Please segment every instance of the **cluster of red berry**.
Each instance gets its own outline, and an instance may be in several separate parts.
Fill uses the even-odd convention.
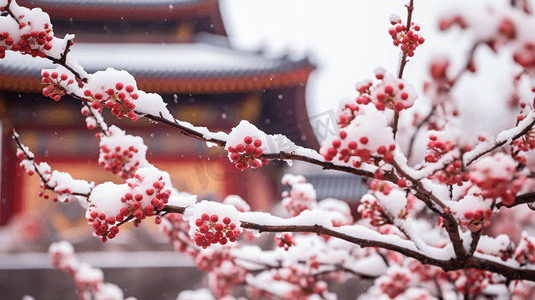
[[[366,105],[371,102],[375,102],[375,106],[378,110],[383,111],[387,108],[391,109],[397,112],[412,106],[416,97],[414,96],[410,97],[410,91],[406,89],[405,83],[400,79],[395,78],[390,74],[385,75],[383,72],[376,72],[376,78],[381,81],[374,87],[372,81],[366,81],[358,83],[356,88],[360,94],[356,99],[356,103]],[[358,111],[358,107],[351,110],[353,111]]]
[[[484,210],[480,208],[477,208],[473,210],[466,210],[463,215],[465,220],[460,222],[461,226],[465,226],[473,232],[477,232],[482,228],[490,225],[490,221],[489,221],[492,216],[492,209],[486,209]]]
[[[352,103],[348,104],[345,104],[344,108],[342,109],[342,113],[339,118],[338,124],[340,125],[340,128],[344,128],[348,126],[353,119],[355,119],[356,115],[359,110],[359,108],[356,104]],[[359,103],[359,97],[356,102]],[[366,104],[370,102],[367,102],[363,104]]]
[[[295,242],[291,233],[286,233],[279,237],[275,236],[275,240],[277,244],[278,247],[283,248],[287,251],[288,251],[289,247],[295,245]]]
[[[205,250],[209,245],[218,243],[224,246],[228,241],[235,242],[239,236],[240,232],[236,227],[236,224],[232,222],[230,218],[227,217],[223,218],[222,222],[218,222],[220,218],[215,214],[210,216],[205,213],[199,218],[195,220],[196,230],[194,240],[197,246],[203,247]]]
[[[109,239],[113,239],[119,232],[119,228],[115,225],[117,220],[123,220],[123,215],[117,215],[117,217],[110,216],[108,217],[103,213],[99,213],[96,211],[90,211],[90,217],[88,220],[94,230],[95,234],[98,236],[102,236],[101,241],[105,242]]]
[[[164,190],[165,186],[165,183],[162,176],[157,181],[153,182],[152,187],[147,189],[144,191],[139,191],[139,186],[134,181],[143,182],[144,178],[136,174],[134,178],[133,177],[134,182],[129,181],[127,185],[135,191],[135,196],[131,193],[127,193],[121,198],[121,202],[128,204],[128,208],[121,209],[121,214],[128,217],[131,213],[136,219],[133,225],[137,225],[148,216],[153,216],[156,211],[163,209],[168,202],[171,192],[169,189]],[[147,202],[148,204],[142,206],[142,202]],[[142,200],[150,198],[150,202]]]
[[[279,281],[287,282],[293,285],[295,287],[283,295],[282,299],[292,299],[301,300],[310,299],[313,294],[323,295],[327,290],[327,286],[326,282],[321,280],[311,274],[310,269],[317,269],[317,265],[306,266],[299,264],[295,264],[286,267],[282,269],[278,269],[274,271],[273,279]],[[317,298],[328,299],[325,297],[320,297]]]
[[[68,80],[68,79],[68,75],[66,74],[59,75],[57,72],[50,73],[46,71],[42,73],[42,84],[44,84],[47,86],[42,90],[42,94],[46,97],[50,97],[56,101],[58,101],[62,98],[60,97],[65,95],[65,88],[61,84],[62,81],[68,81],[67,84],[68,85],[72,84],[75,81],[72,79]]]
[[[493,156],[488,156],[483,158],[476,163],[469,175],[470,180],[483,191],[479,194],[486,199],[496,199],[501,198],[504,205],[511,205],[514,203],[516,194],[520,191],[526,179],[526,175],[514,177],[516,170],[516,162],[509,156],[502,153],[499,153]]]
[[[323,156],[327,161],[331,161],[339,154],[338,159],[347,163],[351,158],[355,156],[360,158],[360,160],[354,160],[352,165],[356,168],[359,168],[363,162],[368,163],[373,163],[377,164],[380,160],[377,162],[368,149],[359,149],[358,144],[365,146],[369,141],[368,137],[364,136],[359,138],[358,140],[354,140],[347,142],[347,147],[342,147],[342,140],[347,139],[347,134],[344,130],[339,132],[340,139],[335,139],[332,143],[332,147],[328,148],[327,152]],[[392,152],[396,147],[395,143],[387,147],[383,145],[378,147],[377,152],[385,163],[389,163],[393,161],[393,156]]]
[[[442,18],[439,22],[439,28],[442,32],[443,31],[447,30],[454,25],[458,25],[461,29],[465,29],[468,28],[468,24],[464,18],[460,15],[456,14],[448,17]]]
[[[5,58],[5,51],[10,50],[24,54],[28,54],[34,57],[38,56],[43,58],[47,56],[43,51],[52,49],[52,45],[50,42],[54,38],[51,34],[51,29],[48,23],[44,24],[43,28],[33,28],[31,21],[23,22],[24,15],[20,15],[19,18],[20,21],[19,26],[21,33],[18,43],[15,43],[13,37],[11,37],[7,31],[0,33],[0,42],[4,42],[5,46],[0,46],[0,59]],[[4,10],[4,7],[0,7],[0,12]],[[22,33],[23,30],[26,33]]]
[[[531,150],[535,149],[535,130],[532,128],[525,134],[521,137],[513,141],[512,146],[510,150],[511,155],[514,159],[520,163],[525,165],[527,163],[527,159],[523,152],[527,152]]]
[[[359,205],[357,210],[361,215],[364,219],[370,219],[370,224],[373,226],[381,226],[386,224],[390,224],[389,219],[385,212],[383,207],[380,206],[375,197],[369,195],[361,199],[361,204]]]
[[[160,224],[159,231],[168,237],[169,241],[174,247],[175,251],[181,253],[185,253],[193,257],[195,257],[199,252],[197,248],[191,247],[192,241],[188,233],[190,229],[189,221],[184,221],[181,214],[174,213],[170,213],[162,217],[157,216],[155,219],[155,223]],[[165,222],[161,221],[165,218]]]
[[[70,189],[68,188],[63,189],[65,190],[61,190],[53,189],[56,194],[52,200],[53,202],[57,202],[59,201],[59,197],[62,197],[62,201],[66,203],[70,202],[69,201],[69,197],[72,193]],[[39,197],[43,197],[45,199],[49,199],[49,195],[43,192],[46,188],[45,184],[42,181],[40,186],[42,190],[43,191],[39,191],[38,194]]]
[[[230,146],[228,148],[230,155],[230,159],[235,163],[235,167],[240,170],[244,170],[250,167],[254,168],[258,168],[268,164],[268,160],[259,158],[263,153],[262,147],[262,142],[259,138],[253,141],[253,137],[247,136],[244,139],[244,144],[239,144],[234,147]]]
[[[524,68],[533,67],[535,66],[535,43],[527,41],[522,44],[522,46],[517,48],[513,53],[513,60]]]
[[[424,43],[425,39],[420,35],[416,34],[420,29],[420,25],[415,25],[413,21],[410,28],[408,28],[402,23],[401,19],[396,20],[392,20],[390,24],[395,25],[388,30],[393,40],[393,44],[396,46],[400,46],[400,48],[403,52],[403,54],[410,57],[414,56],[414,52],[418,46]]]
[[[116,146],[114,149],[110,149],[105,145],[101,145],[100,150],[101,154],[99,157],[99,164],[104,167],[108,171],[110,171],[114,174],[118,174],[124,180],[128,179],[133,177],[139,165],[139,161],[136,162],[133,167],[131,167],[127,170],[124,165],[134,157],[134,153],[138,153],[138,149],[133,146],[125,147]]]
[[[443,169],[438,171],[428,178],[432,179],[436,179],[440,182],[447,185],[454,185],[456,184],[460,186],[465,182],[469,181],[469,177],[468,173],[462,172],[462,165],[460,160],[455,160]]]
[[[154,216],[157,211],[163,209],[168,202],[171,192],[169,189],[164,190],[165,184],[161,176],[160,179],[154,182],[153,187],[139,192],[140,187],[134,183],[130,182],[128,184],[133,191],[125,193],[120,201],[128,205],[122,207],[117,215],[113,216],[109,216],[102,212],[98,212],[98,208],[91,205],[89,209],[90,213],[88,220],[92,226],[97,236],[102,236],[103,243],[108,239],[113,239],[119,231],[118,224],[124,221],[130,216],[134,217],[133,225],[137,227],[147,217]],[[144,178],[138,176],[133,180],[142,181]]]
[[[375,95],[378,101],[375,105],[377,109],[383,111],[387,107],[394,110],[397,112],[409,107],[406,107],[402,101],[398,101],[397,96],[402,100],[408,100],[409,96],[408,92],[400,91],[404,89],[404,83],[398,83],[396,91],[392,85],[388,85],[384,86],[383,92],[379,92]]]
[[[398,268],[392,268],[387,271],[387,274],[383,275],[378,279],[380,288],[382,292],[386,294],[392,299],[393,299],[402,294],[406,291],[409,286],[411,279],[410,275],[406,269]]]
[[[447,272],[446,275],[449,280],[455,282],[455,286],[458,292],[465,295],[469,295],[473,297],[481,294],[483,289],[492,284],[493,284],[494,280],[493,279],[494,275],[492,272],[474,269],[467,269]]]
[[[535,238],[531,237],[525,232],[522,233],[522,238],[518,246],[515,251],[514,256],[515,260],[522,265],[531,264],[535,264]]]
[[[446,153],[454,149],[455,145],[449,141],[442,141],[438,140],[437,136],[433,135],[430,135],[429,138],[430,142],[427,145],[427,150],[425,158],[426,162],[432,163],[436,162]]]
[[[91,105],[92,108],[101,112],[104,105],[107,108],[111,109],[111,113],[121,120],[125,116],[135,121],[139,119],[136,115],[133,110],[135,107],[134,100],[138,99],[139,95],[134,92],[134,88],[131,84],[124,87],[123,83],[120,82],[115,85],[115,88],[110,88],[105,91],[105,96],[101,93],[93,93],[89,90],[84,90],[84,96],[89,97],[88,101],[93,103]]]
[[[283,199],[282,204],[285,208],[292,216],[296,216],[305,210],[310,210],[315,208],[317,203],[316,198],[316,194],[315,190],[312,185],[304,180],[304,182],[285,182],[293,188],[289,191],[283,191],[282,194]]]

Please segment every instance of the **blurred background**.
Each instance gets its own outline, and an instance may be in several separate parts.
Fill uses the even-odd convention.
[[[388,34],[390,14],[397,14],[406,19],[406,1],[394,0],[373,1],[259,0],[136,0],[18,0],[19,5],[41,8],[50,14],[55,35],[62,38],[68,32],[76,35],[70,55],[90,73],[110,67],[128,70],[137,80],[139,89],[161,94],[175,118],[227,133],[242,120],[248,120],[267,133],[283,133],[300,146],[318,149],[322,140],[336,133],[336,108],[343,97],[356,97],[355,82],[373,78],[373,69],[383,67],[393,74],[397,69],[399,53]],[[80,260],[104,268],[105,280],[117,284],[125,290],[125,295],[145,299],[174,299],[180,290],[200,287],[204,283],[203,272],[197,270],[191,261],[174,252],[165,237],[158,235],[156,225],[145,222],[142,228],[132,230],[105,244],[92,237],[83,210],[77,203],[59,204],[37,197],[40,182],[37,176],[29,177],[17,165],[11,133],[15,127],[24,143],[35,153],[38,161],[46,161],[56,170],[68,172],[75,178],[101,183],[107,181],[120,183],[120,179],[98,166],[98,139],[86,128],[79,101],[65,96],[57,103],[41,95],[40,72],[42,68],[54,68],[49,61],[6,52],[6,58],[0,61],[0,111],[2,131],[2,156],[0,223],[0,290],[7,299],[21,299],[24,294],[32,294],[38,299],[73,299],[75,289],[67,275],[51,269],[46,253],[51,241],[69,240],[80,255]],[[257,170],[238,171],[229,163],[225,152],[184,136],[164,124],[151,124],[145,119],[135,122],[118,120],[106,111],[104,120],[119,126],[129,134],[142,136],[149,149],[147,159],[157,167],[170,173],[175,187],[204,199],[222,201],[228,194],[237,194],[248,202],[253,210],[272,211],[281,199],[280,177],[287,172],[304,174],[317,190],[318,200],[330,197],[345,200],[355,209],[365,189],[356,177],[322,171],[318,168],[296,163],[291,168],[279,161]],[[466,78],[456,91],[461,109],[472,111],[456,120],[458,126],[476,135],[482,128],[494,134],[513,121],[503,118],[505,104],[495,101],[495,106],[488,105],[489,101],[503,98],[511,91],[510,83],[499,78],[511,74],[507,53],[498,55],[484,49],[475,55],[484,76]],[[447,34],[437,32],[438,15],[449,9],[458,9],[461,2],[415,1],[413,20],[420,24],[426,42],[409,62],[404,77],[416,86],[421,97],[411,113],[427,114],[430,107],[422,93],[422,82],[429,78],[428,66],[431,60],[449,53],[452,69],[460,67],[471,44],[470,37],[454,29]],[[487,86],[480,95],[464,93],[473,85]],[[153,281],[146,278],[158,278],[160,288],[155,292]],[[346,293],[352,297],[359,287],[355,287]],[[506,0],[485,2],[507,5]],[[140,257],[153,257],[148,263]]]

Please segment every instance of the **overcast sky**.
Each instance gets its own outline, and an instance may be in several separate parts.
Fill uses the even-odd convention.
[[[399,57],[399,50],[392,45],[392,41],[388,33],[390,14],[396,14],[406,20],[405,0],[391,0],[369,1],[347,0],[324,1],[314,0],[222,0],[221,9],[231,42],[237,47],[247,49],[265,48],[272,56],[287,53],[295,57],[309,56],[318,66],[318,70],[312,74],[307,87],[307,99],[309,106],[309,114],[313,115],[335,107],[340,99],[357,95],[354,86],[356,82],[373,77],[373,70],[377,67],[384,67],[388,72],[396,73]],[[454,30],[445,34],[437,31],[438,17],[446,11],[461,7],[463,0],[439,1],[415,0],[414,21],[420,24],[426,42],[416,50],[416,55],[410,61],[403,76],[421,90],[423,80],[428,78],[428,68],[431,58],[448,53],[454,58],[453,66],[464,64],[464,53],[469,46],[470,36]],[[474,133],[487,128],[489,132],[496,132],[502,125],[496,123],[496,119],[503,119],[503,104],[494,105],[491,110],[488,104],[490,98],[504,98],[510,89],[501,79],[484,78],[480,76],[477,86],[482,88],[474,93],[472,78],[467,78],[465,85],[472,91],[462,92],[460,107],[468,111],[465,115],[466,120],[459,122],[461,127],[470,127]],[[478,65],[480,71],[490,65],[495,69],[483,70],[487,77],[498,70],[507,76],[512,71],[506,66],[510,60],[510,55],[496,56],[487,49],[482,49],[477,55],[479,61],[488,62]],[[494,2],[505,6],[509,0],[497,0],[491,1],[473,0],[471,9],[475,12],[482,9],[484,3]],[[421,98],[416,102],[425,107],[425,100]],[[472,120],[477,120],[479,124],[470,124]]]

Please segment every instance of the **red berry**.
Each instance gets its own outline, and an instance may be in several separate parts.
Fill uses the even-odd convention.
[[[262,148],[256,148],[254,152],[254,153],[257,157],[262,155],[263,153],[263,152]]]
[[[154,206],[149,204],[149,206],[148,204],[145,208],[145,212],[149,215],[153,213],[154,211]]]
[[[208,214],[204,213],[201,217],[202,220],[205,221],[209,221],[210,217]]]
[[[117,90],[121,90],[123,88],[123,84],[121,83],[117,83],[115,86]]]
[[[254,141],[254,146],[257,147],[261,147],[262,145],[262,141],[259,139],[258,139]]]
[[[252,137],[248,136],[247,135],[244,139],[244,142],[247,144],[251,144],[253,141]]]
[[[120,211],[121,215],[125,216],[129,215],[129,210],[127,208],[123,207],[120,209]]]
[[[223,219],[223,223],[228,225],[231,221],[232,220],[228,217],[226,217]]]
[[[136,211],[135,209],[134,216],[137,219],[142,219],[144,215],[142,210],[141,209],[137,209]]]
[[[341,146],[341,142],[338,140],[334,140],[332,143],[333,147],[338,148]]]
[[[210,217],[210,221],[215,223],[216,222],[217,222],[219,218],[218,217],[218,216],[214,214],[215,215],[211,215]]]

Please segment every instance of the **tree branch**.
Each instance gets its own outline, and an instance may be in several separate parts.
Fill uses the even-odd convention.
[[[466,160],[466,166],[468,166],[481,157],[504,145],[513,141],[521,137],[529,132],[535,125],[535,119],[533,119],[530,123],[519,132],[510,139],[505,139],[498,141],[496,141],[494,145],[491,147],[473,155],[472,157]],[[466,153],[467,154],[471,154],[472,152],[473,151]]]
[[[33,154],[28,153],[20,141],[17,133],[14,128],[12,136],[15,141],[16,141],[17,147],[19,149],[24,152],[25,155],[27,159],[31,161],[36,173],[37,173],[41,180],[45,189],[50,190],[55,192],[55,188],[49,185],[48,182],[50,180],[46,180],[44,174],[42,174],[38,167],[38,166],[35,162],[34,158],[35,158]],[[90,194],[91,193],[84,193],[72,191],[68,194],[75,196],[79,196],[87,198],[89,198]]]
[[[535,202],[535,192],[529,192],[531,193],[526,193],[515,197],[515,201],[512,204],[508,205],[504,205],[503,202],[497,203],[496,206],[497,208],[504,207],[510,208],[519,205],[523,204],[527,204]]]
[[[401,246],[380,241],[360,238],[352,236],[318,225],[310,226],[288,225],[264,225],[248,222],[241,222],[241,228],[257,230],[261,232],[306,232],[326,235],[338,238],[363,247],[377,247],[398,252],[406,256],[414,258],[425,264],[435,265],[446,271],[459,270],[459,269],[474,268],[494,272],[502,275],[511,280],[522,280],[535,281],[535,270],[520,269],[509,266],[493,261],[472,256],[468,257],[451,259],[447,261],[436,259],[416,251],[405,248]]]

